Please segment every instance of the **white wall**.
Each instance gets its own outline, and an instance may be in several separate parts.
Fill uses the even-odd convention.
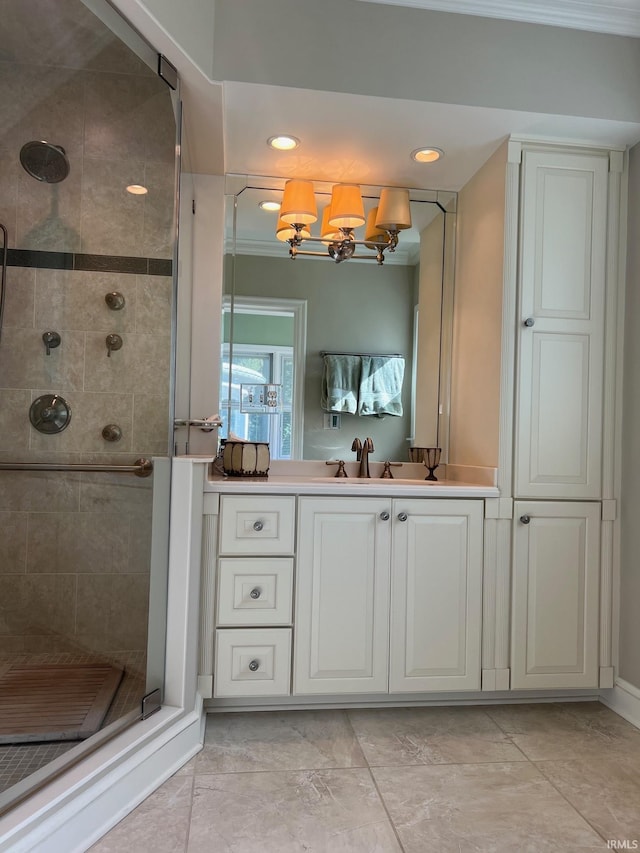
[[[506,142],[471,179],[458,196],[457,225],[450,437],[450,462],[457,464],[497,467],[499,430],[501,339],[506,158],[508,149]]]
[[[640,526],[638,522],[640,511],[640,244],[638,237],[640,230],[640,144],[629,153],[629,205],[625,345],[624,359],[623,462],[623,473],[621,507],[621,521],[622,541],[621,545],[620,634],[619,676],[640,689]]]
[[[213,63],[213,79],[242,81],[332,91],[557,114],[576,115],[635,121],[640,120],[640,43],[638,39],[525,23],[345,0],[216,0],[216,22]]]

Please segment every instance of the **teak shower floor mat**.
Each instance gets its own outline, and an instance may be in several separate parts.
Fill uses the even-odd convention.
[[[18,664],[0,674],[0,744],[15,744],[48,741],[66,741],[86,739],[99,730],[113,700],[123,676],[123,670],[108,664],[87,663],[83,664]]]

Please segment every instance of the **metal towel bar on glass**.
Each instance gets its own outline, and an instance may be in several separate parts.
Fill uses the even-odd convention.
[[[0,463],[0,471],[63,472],[117,473],[132,473],[139,477],[149,477],[153,472],[153,464],[151,460],[144,458],[140,458],[132,465],[75,464],[51,463],[23,463],[19,462],[11,463]]]

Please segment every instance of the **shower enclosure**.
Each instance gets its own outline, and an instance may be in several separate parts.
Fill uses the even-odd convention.
[[[140,717],[142,697],[162,685],[172,412],[175,287],[177,97],[155,70],[157,56],[99,0],[5,0],[0,25],[0,80],[2,88],[0,139],[0,237],[3,241],[0,314],[0,810],[35,783],[85,753],[94,741]]]

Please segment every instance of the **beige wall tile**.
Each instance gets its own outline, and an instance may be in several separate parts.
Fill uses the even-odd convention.
[[[23,455],[29,444],[29,435],[31,428],[28,414],[31,401],[31,395],[29,391],[24,390],[2,389],[2,406],[0,406],[0,450]]]
[[[3,127],[0,131],[0,220],[8,230],[8,245],[13,248],[16,243],[17,199],[17,189],[19,164],[13,154],[15,147],[11,142],[7,147],[7,129]],[[0,84],[3,92],[7,91],[12,84],[11,75],[7,73],[9,69],[9,63],[0,63]]]
[[[53,575],[0,575],[0,634],[19,635],[29,635],[70,637],[75,633],[76,576],[67,574]]]
[[[59,511],[70,511],[77,510],[79,506],[80,483],[78,474],[62,474],[58,472],[44,472],[40,473],[24,472],[3,472],[0,482],[0,511],[51,511],[52,507]],[[6,453],[1,458],[3,462],[10,461]]]
[[[151,518],[153,491],[153,477],[147,478],[139,478],[134,475],[122,474],[83,474],[80,489],[80,511],[85,512],[97,512],[126,513],[130,516]]]
[[[27,573],[115,573],[128,571],[130,521],[128,514],[78,513],[47,512],[29,514]]]
[[[166,455],[168,451],[168,413],[169,401],[167,396],[157,396],[142,394],[134,394],[133,439],[133,448],[136,453],[140,453],[146,456],[157,455]]]
[[[144,183],[144,163],[137,164],[129,160],[123,161],[88,159],[85,155],[82,188],[81,251],[86,253],[109,254],[127,256],[140,256],[143,233],[145,196],[132,195],[125,190],[128,185]]]
[[[101,651],[146,649],[147,635],[149,583],[145,575],[79,575],[78,580],[77,617],[77,638],[85,647]]]
[[[72,412],[71,419],[64,431],[54,435],[43,434],[34,429],[31,430],[30,445],[31,450],[59,452],[63,451],[88,452],[130,453],[132,445],[132,435],[133,399],[131,394],[94,394],[62,390],[61,394],[67,400]],[[120,426],[123,434],[120,441],[111,443],[102,438],[102,428],[108,424],[116,424]],[[38,390],[33,392],[33,399],[46,392]]]
[[[77,168],[72,170],[64,181],[52,184],[38,181],[23,171],[18,176],[17,223],[17,247],[25,249],[77,252],[81,249],[80,229],[82,169]]]
[[[144,228],[142,250],[143,256],[168,258],[172,257],[173,249],[174,221],[174,167],[172,163],[147,163],[145,170],[145,184],[150,192],[145,196],[144,217]]]
[[[107,392],[141,392],[155,394],[168,394],[169,380],[170,340],[169,335],[123,335],[123,347],[108,358],[104,335],[96,333],[87,333],[86,341],[85,390]]]
[[[35,323],[38,328],[51,327],[61,330],[98,331],[121,333],[134,330],[136,318],[136,277],[131,275],[117,275],[109,273],[38,269],[36,276],[35,301]],[[125,307],[118,311],[109,310],[105,302],[105,294],[118,290],[125,296]]]
[[[0,574],[24,573],[26,569],[27,539],[27,513],[0,511]]]
[[[85,96],[85,130],[84,145],[85,157],[99,160],[144,162],[146,158],[147,138],[151,132],[147,124],[149,113],[145,108],[147,104],[159,91],[158,82],[154,79],[116,74],[87,74]],[[135,183],[143,183],[139,178]]]
[[[7,287],[3,328],[13,327],[18,328],[33,328],[35,324],[34,319],[35,311],[34,307],[35,295],[35,269],[8,267],[7,272]]]
[[[85,335],[79,332],[67,332],[62,338],[61,345],[47,356],[41,333],[46,329],[18,330],[8,328],[3,331],[3,344],[0,348],[0,374],[4,388],[47,388],[50,393],[59,388],[82,390],[83,380]]]
[[[137,333],[160,334],[171,334],[171,313],[173,290],[172,278],[168,276],[136,276],[136,329]]]

